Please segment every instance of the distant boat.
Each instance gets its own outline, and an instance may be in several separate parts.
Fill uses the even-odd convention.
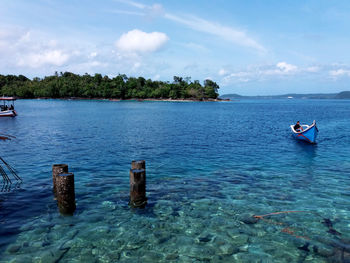
[[[17,113],[14,108],[14,101],[17,99],[13,97],[6,97],[2,96],[4,97],[0,97],[0,101],[3,101],[3,105],[0,105],[0,117],[13,117],[17,116]]]
[[[296,139],[305,141],[311,143],[316,143],[316,139],[318,134],[318,129],[315,121],[315,119],[311,125],[301,125],[302,129],[299,131],[294,130],[294,125],[290,125],[292,132],[293,135]]]
[[[291,96],[286,97],[289,99],[293,99],[293,97]]]

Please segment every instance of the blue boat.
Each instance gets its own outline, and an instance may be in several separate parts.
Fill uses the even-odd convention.
[[[315,121],[315,119],[311,125],[301,125],[301,129],[296,130],[294,129],[294,125],[290,125],[292,132],[293,135],[296,139],[305,141],[311,143],[316,143],[316,139],[318,134],[318,129]]]

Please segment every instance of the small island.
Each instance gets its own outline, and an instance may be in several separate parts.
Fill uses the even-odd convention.
[[[215,82],[209,79],[204,80],[203,85],[197,80],[191,81],[190,77],[183,78],[175,75],[172,82],[155,81],[141,77],[128,77],[124,74],[120,74],[113,78],[99,74],[92,76],[88,74],[78,75],[70,72],[58,73],[57,72],[53,75],[42,78],[35,77],[32,80],[22,75],[0,75],[0,88],[1,94],[8,96],[14,96],[27,99],[37,98],[88,99],[99,99],[122,100],[134,99],[145,100],[178,100],[201,101],[214,101],[218,100],[218,93],[219,85]]]

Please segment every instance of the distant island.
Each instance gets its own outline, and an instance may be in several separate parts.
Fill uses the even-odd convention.
[[[88,74],[78,75],[70,72],[58,73],[57,72],[53,75],[42,78],[33,78],[32,80],[22,75],[0,75],[0,95],[13,96],[21,98],[68,98],[97,99],[101,98],[114,100],[139,99],[172,100],[188,100],[203,101],[218,100],[218,93],[219,85],[215,82],[209,79],[204,80],[203,85],[197,80],[191,81],[190,77],[185,78],[174,76],[172,82],[155,81],[141,77],[129,77],[120,74],[113,78],[96,74],[92,76]]]
[[[220,98],[225,99],[235,100],[240,99],[350,99],[350,91],[345,91],[337,93],[321,94],[323,93],[317,94],[289,94],[279,95],[259,96],[244,96],[237,94],[227,94],[220,96]]]

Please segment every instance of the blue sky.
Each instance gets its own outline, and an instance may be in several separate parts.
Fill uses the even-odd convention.
[[[22,74],[30,77],[52,75],[56,71],[60,72],[69,71],[79,74],[87,73],[91,74],[98,73],[112,77],[120,73],[132,76],[171,81],[174,75],[202,81],[208,77],[220,85],[220,94],[235,93],[246,95],[262,95],[291,93],[328,93],[349,90],[350,70],[350,1],[286,1],[256,1],[226,1],[220,0],[184,1],[180,0],[154,1],[106,0],[101,1],[53,0],[0,0],[0,74]]]

